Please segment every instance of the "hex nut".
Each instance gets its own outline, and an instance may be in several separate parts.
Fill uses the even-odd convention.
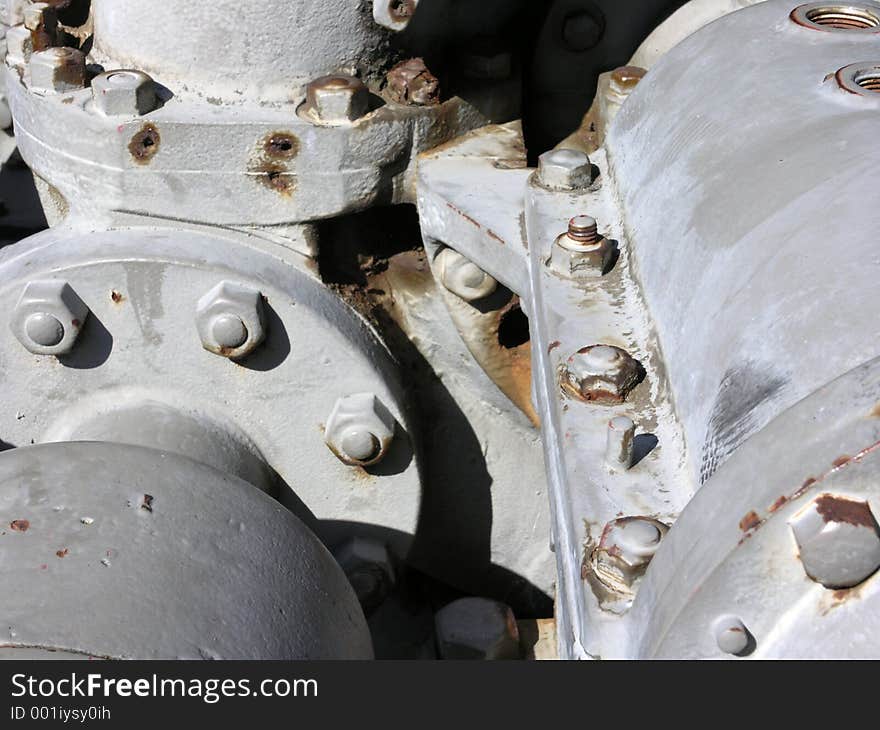
[[[305,116],[312,121],[327,124],[343,124],[353,122],[362,117],[369,111],[370,98],[368,90],[361,80],[353,76],[339,75],[320,77],[308,84],[305,112]]]
[[[641,364],[620,348],[602,344],[585,347],[577,351],[560,367],[560,385],[565,393],[582,401],[610,405],[622,403],[628,395],[645,377],[645,371]]]
[[[388,596],[392,592],[396,582],[396,574],[392,556],[387,546],[383,543],[363,537],[357,536],[348,540],[334,550],[334,556],[348,578],[366,614],[372,613]]]
[[[146,114],[156,109],[158,105],[156,86],[152,78],[143,72],[135,70],[120,69],[106,72],[95,76],[91,83],[94,109],[107,116],[137,116]]]
[[[880,568],[880,530],[869,504],[838,495],[825,493],[817,497],[791,519],[789,523],[800,552],[800,558],[806,574],[813,580],[830,589],[840,589],[853,587],[864,581]]]
[[[668,526],[653,518],[638,516],[615,519],[605,526],[599,544],[593,551],[591,558],[591,567],[597,578],[606,586],[617,593],[626,595],[632,593],[635,582],[642,576],[668,530]]]
[[[419,0],[373,0],[373,17],[376,23],[395,32],[403,31],[409,23],[417,7]]]
[[[334,454],[344,463],[351,466],[368,466],[378,463],[387,455],[394,437],[395,421],[392,415],[376,395],[369,393],[359,393],[340,398],[335,403],[325,427],[325,442]]]
[[[89,313],[89,309],[67,282],[62,280],[40,280],[29,282],[25,287],[13,312],[11,326],[14,335],[28,351],[34,354],[60,356],[71,352]]]
[[[435,614],[435,629],[439,655],[443,660],[512,660],[522,658],[518,629],[515,617],[510,607],[497,601],[476,597],[469,597],[453,601]]]
[[[32,54],[28,65],[29,73],[29,86],[31,90],[40,92],[59,93],[81,89],[85,86],[86,74],[85,56],[80,50],[64,47],[54,47],[41,51],[36,51]]]
[[[450,248],[445,248],[435,257],[434,262],[438,278],[445,288],[465,301],[472,302],[485,298],[496,291],[498,284],[496,280],[463,255]]]
[[[544,187],[552,190],[569,191],[584,189],[590,186],[594,179],[593,172],[593,167],[587,155],[582,151],[570,149],[556,149],[540,155],[537,173],[537,181]]]
[[[549,264],[552,269],[563,276],[575,278],[602,276],[607,270],[613,258],[614,246],[608,239],[598,233],[596,221],[588,216],[577,216],[571,220],[569,230],[557,237],[551,250]]]
[[[204,349],[215,354],[231,359],[239,359],[249,354],[263,342],[266,332],[263,298],[260,292],[244,285],[228,281],[221,281],[198,301],[196,309],[196,326]]]
[[[432,106],[440,103],[440,82],[430,71],[422,58],[411,58],[397,64],[386,74],[385,95],[391,101],[398,104],[412,106]]]
[[[34,51],[42,51],[54,46],[57,40],[58,16],[55,8],[46,2],[35,2],[23,7],[23,25],[30,33]]]
[[[620,104],[634,90],[646,73],[646,69],[636,66],[623,66],[615,69],[610,75],[609,80],[608,93],[614,97]]]

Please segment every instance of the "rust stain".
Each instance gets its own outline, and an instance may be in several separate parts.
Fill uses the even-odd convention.
[[[739,528],[744,532],[756,529],[760,525],[762,521],[758,514],[753,510],[745,515],[739,522]]]
[[[153,512],[153,507],[154,497],[149,494],[144,494],[142,503],[141,508],[151,513]]]
[[[387,74],[385,92],[390,100],[399,104],[425,106],[440,104],[440,87],[438,79],[429,71],[422,58],[413,58],[404,61],[393,67]]]
[[[69,549],[65,548],[60,550],[59,550],[55,553],[58,558],[62,558],[66,557],[69,553]]]
[[[832,463],[833,467],[838,468],[843,466],[853,459],[853,457],[847,455],[843,455],[835,459]]]
[[[124,296],[119,292],[113,289],[110,296],[113,303],[118,304],[124,301]]]
[[[772,513],[783,507],[789,501],[789,497],[785,495],[781,495],[769,508],[769,512]]]
[[[415,10],[415,0],[390,0],[389,7],[389,16],[396,22],[404,22],[411,18]]]
[[[547,350],[548,354],[561,345],[560,341],[557,340],[550,343]]]
[[[297,137],[289,132],[281,131],[277,131],[270,134],[264,139],[263,146],[266,155],[274,159],[291,159],[297,156],[299,149],[299,141]]]
[[[877,526],[867,502],[860,502],[839,497],[829,494],[824,494],[816,499],[817,510],[826,523],[834,522],[845,523],[855,526],[867,527],[873,529]]]
[[[30,524],[28,520],[22,519],[13,520],[10,524],[10,528],[11,530],[24,533],[30,528]]]
[[[263,138],[258,145],[257,152],[250,162],[248,172],[256,177],[258,182],[269,189],[285,197],[291,196],[295,186],[295,177],[289,167],[289,163],[296,158],[300,149],[300,143],[297,137],[290,132],[278,130],[270,133]]]
[[[142,165],[147,165],[159,151],[161,140],[158,128],[153,123],[147,123],[133,136],[128,146],[129,151],[135,163]]]

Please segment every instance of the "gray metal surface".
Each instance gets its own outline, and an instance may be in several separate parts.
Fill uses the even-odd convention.
[[[285,508],[245,482],[171,453],[116,444],[79,442],[16,449],[0,457],[0,581],[16,588],[5,592],[3,648],[55,649],[98,657],[154,659],[232,659],[371,658],[370,639],[361,609],[341,569],[312,533]]]
[[[704,482],[741,442],[783,410],[826,383],[878,354],[872,307],[864,305],[880,294],[874,236],[880,213],[865,186],[877,164],[874,148],[863,143],[875,130],[880,94],[855,95],[842,89],[834,77],[840,68],[878,56],[877,33],[833,29],[821,31],[799,25],[788,18],[796,3],[772,0],[724,17],[692,35],[659,61],[628,100],[608,134],[608,152],[646,301],[655,323],[676,403],[687,433],[691,469]]]

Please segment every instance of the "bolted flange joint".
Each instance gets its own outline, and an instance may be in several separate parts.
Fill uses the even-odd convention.
[[[579,150],[567,149],[556,149],[540,155],[536,178],[537,182],[547,189],[561,191],[577,191],[584,190],[590,186],[595,179],[593,166],[585,153]]]
[[[351,123],[366,115],[369,110],[370,96],[366,87],[360,79],[352,76],[337,74],[316,79],[308,85],[306,103],[301,112],[304,117],[315,123],[334,125]]]
[[[591,567],[597,578],[607,587],[618,593],[625,594],[632,593],[634,585],[643,574],[660,545],[662,539],[668,530],[668,526],[653,518],[638,516],[620,518],[609,522],[604,528],[599,545],[595,548],[591,557]]]
[[[263,298],[260,292],[237,283],[226,281],[221,281],[198,301],[196,309],[196,325],[203,347],[210,352],[231,359],[239,359],[249,354],[263,342],[266,334]]]
[[[89,309],[66,281],[52,280],[30,281],[23,291],[13,312],[11,327],[15,336],[28,351],[34,354],[60,356],[71,352],[89,313]]]
[[[337,400],[325,426],[325,442],[332,452],[344,463],[351,466],[367,466],[375,464],[382,460],[388,452],[394,437],[395,425],[394,418],[378,397],[371,393],[360,393],[344,397]]]

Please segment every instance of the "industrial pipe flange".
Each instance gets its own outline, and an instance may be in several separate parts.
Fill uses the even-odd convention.
[[[55,228],[0,251],[0,300],[11,321],[0,329],[3,413],[0,440],[11,446],[79,438],[105,438],[181,452],[231,471],[268,490],[280,486],[280,500],[300,509],[303,505],[327,528],[320,535],[331,543],[348,534],[352,523],[366,523],[389,531],[394,547],[404,554],[418,522],[421,490],[396,363],[368,323],[318,280],[283,259],[294,256],[280,247],[261,249],[254,241],[232,233],[225,237],[191,230],[133,229],[85,233]],[[382,448],[361,464],[340,459],[325,433],[338,399],[366,393],[382,412]],[[16,322],[42,314],[42,307],[66,330],[78,329],[78,337],[67,354],[38,355],[18,339],[23,330]],[[58,306],[17,307],[33,280],[61,282],[89,309],[83,323],[63,316]],[[349,427],[370,433],[372,415],[351,413]]]
[[[4,557],[0,567],[0,582],[15,588],[4,595],[4,630],[0,645],[0,657],[80,658],[149,659],[371,659],[371,639],[361,609],[344,573],[318,539],[289,511],[246,482],[176,454],[106,442],[37,445],[11,451],[0,457],[0,542]]]

